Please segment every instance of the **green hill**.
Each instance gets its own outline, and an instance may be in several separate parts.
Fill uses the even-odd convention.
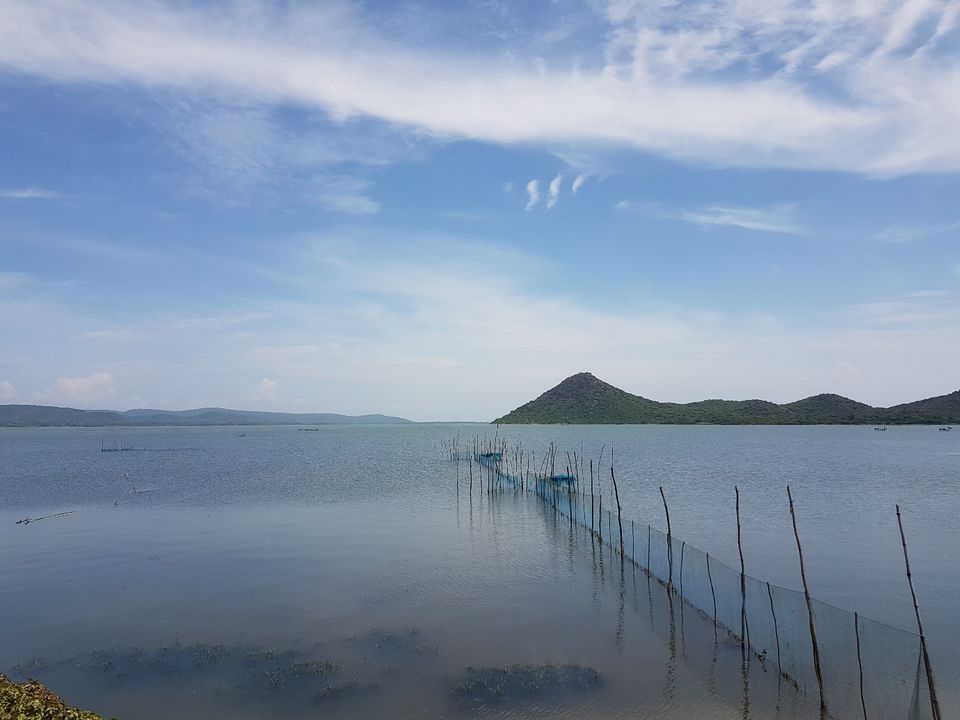
[[[330,413],[292,413],[245,411],[216,408],[176,411],[141,409],[120,412],[114,411],[90,411],[58,407],[27,405],[0,405],[0,427],[86,427],[141,426],[306,425],[352,424],[381,424],[410,423],[406,419],[382,415],[349,416]]]
[[[960,391],[946,395],[888,408],[877,408],[834,394],[821,394],[790,403],[780,404],[762,400],[733,401],[713,399],[683,404],[659,402],[628,393],[585,372],[574,375],[534,399],[493,422],[508,424],[536,423],[541,424],[645,424],[649,423],[682,424],[908,424],[960,424]]]

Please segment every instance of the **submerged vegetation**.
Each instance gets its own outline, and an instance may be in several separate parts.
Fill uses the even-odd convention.
[[[707,400],[683,404],[660,402],[632,394],[600,380],[589,373],[579,373],[568,378],[553,388],[495,421],[507,424],[539,423],[544,424],[864,424],[960,424],[960,391],[946,395],[887,408],[878,408],[834,394],[820,394],[791,403],[779,404],[762,400]]]
[[[515,664],[503,667],[466,668],[465,678],[455,686],[454,695],[474,701],[493,702],[502,700],[523,701],[549,696],[553,698],[564,695],[581,693],[597,689],[601,684],[602,678],[595,669],[572,664],[559,666],[549,664],[535,665]]]
[[[14,683],[0,673],[0,718],[14,720],[103,720],[99,715],[67,706],[57,695],[46,688],[36,680],[31,680],[21,683]]]

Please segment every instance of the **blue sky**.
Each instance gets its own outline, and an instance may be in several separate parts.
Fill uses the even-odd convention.
[[[7,0],[0,8],[0,401],[115,408],[224,406],[260,409],[393,413],[417,419],[490,419],[584,369],[631,391],[660,400],[761,397],[785,402],[819,392],[836,392],[885,406],[956,390],[960,338],[960,5],[956,1],[712,0],[707,2],[373,3],[146,2]]]

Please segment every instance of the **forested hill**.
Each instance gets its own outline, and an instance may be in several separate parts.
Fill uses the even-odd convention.
[[[960,424],[960,391],[937,397],[887,408],[877,408],[834,394],[821,394],[790,403],[780,404],[762,400],[707,400],[683,404],[660,402],[631,394],[584,372],[573,375],[535,399],[521,406],[493,422],[508,424],[528,423],[551,424],[563,423],[582,424],[865,424]]]
[[[290,413],[245,411],[216,408],[176,411],[142,409],[117,412],[30,405],[0,405],[0,427],[95,427],[118,426],[180,426],[259,425],[307,425],[409,423],[406,419],[376,414],[372,415],[351,416],[329,413]]]

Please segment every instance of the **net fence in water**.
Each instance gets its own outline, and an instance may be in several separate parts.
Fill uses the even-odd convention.
[[[504,453],[458,453],[454,458],[478,463],[487,490],[531,492],[540,498],[555,512],[592,533],[626,561],[645,572],[710,621],[722,633],[799,692],[822,700],[822,716],[839,720],[939,720],[931,695],[918,635],[809,598],[803,592],[783,588],[746,575],[677,538],[646,524],[625,518],[609,505],[610,495],[598,496],[581,490],[576,475],[526,470],[512,473],[505,470]]]

